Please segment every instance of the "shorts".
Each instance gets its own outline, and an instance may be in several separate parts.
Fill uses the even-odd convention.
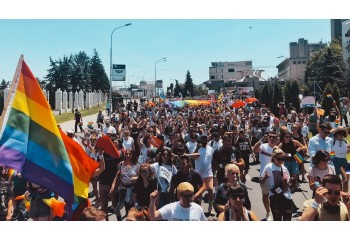
[[[290,175],[297,174],[299,174],[299,167],[297,162],[293,160],[289,161],[290,160],[285,160],[284,163],[284,165],[287,169]]]
[[[262,192],[263,195],[269,195],[269,184],[267,179],[264,183],[260,182],[260,185]]]
[[[345,169],[348,164],[347,160],[345,158],[341,158],[335,157],[333,159],[333,164],[335,168],[336,174],[337,175],[341,174],[340,168],[343,167]]]
[[[242,154],[243,159],[245,164],[244,169],[245,170],[251,169],[250,168],[249,162],[250,154]]]
[[[29,214],[29,217],[32,218],[46,217],[50,216],[51,212],[51,208],[40,199],[36,199],[38,200],[32,200],[31,202]]]

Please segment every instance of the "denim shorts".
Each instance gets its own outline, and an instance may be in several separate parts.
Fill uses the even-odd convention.
[[[297,162],[293,160],[289,161],[291,160],[286,160],[285,162],[284,160],[284,165],[288,170],[290,175],[295,174],[299,174],[299,167]]]
[[[341,174],[340,168],[343,167],[345,169],[348,163],[346,159],[345,158],[341,158],[335,157],[333,159],[333,163],[335,168],[336,174],[337,175]]]

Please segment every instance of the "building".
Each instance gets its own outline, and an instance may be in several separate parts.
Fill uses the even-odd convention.
[[[204,83],[212,85],[212,87],[217,88],[223,88],[227,82],[234,82],[242,78],[242,73],[249,72],[253,72],[252,61],[250,60],[246,61],[230,62],[212,62],[210,67],[209,68],[209,80]]]
[[[296,42],[291,42],[289,45],[290,54],[289,58],[284,59],[281,63],[276,66],[278,70],[278,79],[281,81],[292,80],[296,80],[300,83],[303,83],[305,75],[305,71],[309,58],[319,51],[327,46],[327,44],[322,42],[316,43],[310,43],[305,39],[301,38]]]
[[[340,19],[331,19],[331,39],[332,41],[336,39],[340,39],[342,36],[342,21],[344,20]]]
[[[343,58],[345,62],[346,62],[348,67],[350,67],[350,20],[347,20],[342,22],[342,46]]]

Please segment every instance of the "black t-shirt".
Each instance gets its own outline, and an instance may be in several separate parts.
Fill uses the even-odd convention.
[[[221,148],[214,151],[213,156],[213,163],[218,165],[222,163],[222,167],[219,167],[219,169],[217,172],[217,178],[220,184],[226,181],[224,170],[224,167],[228,164],[232,162],[230,161],[237,160],[243,157],[240,151],[236,147],[232,147],[228,149],[223,149],[221,146]]]
[[[154,178],[150,180],[148,185],[146,188],[144,187],[143,178],[141,177],[139,177],[136,182],[134,188],[134,193],[137,194],[137,201],[138,205],[142,206],[146,206],[148,207],[150,203],[150,194],[157,189],[157,180],[158,179]]]
[[[110,156],[104,154],[105,162],[105,169],[100,175],[100,184],[107,185],[112,185],[114,179],[118,170],[118,165],[119,161],[115,158],[111,158]]]
[[[80,122],[81,118],[81,113],[79,112],[75,112],[75,120],[76,122]]]
[[[192,169],[191,168],[189,174],[184,174],[181,170],[176,173],[176,174],[172,176],[171,182],[171,186],[173,186],[175,190],[179,184],[183,182],[187,182],[191,183],[194,188],[194,192],[196,193],[199,189],[198,186],[200,186],[203,184],[203,180],[199,173],[195,171]],[[176,194],[175,195],[176,197]]]
[[[249,139],[245,137],[245,138],[241,139],[243,138],[238,138],[237,142],[235,146],[237,148],[240,150],[241,154],[246,155],[251,153],[250,142],[250,140]]]
[[[216,194],[215,195],[214,203],[219,205],[223,205],[227,204],[228,200],[227,192],[228,186],[228,184],[224,183],[219,186]],[[247,188],[245,184],[241,183],[240,182],[240,186],[244,189],[244,196],[245,200],[243,204],[243,206],[247,208],[249,211],[251,208],[251,203],[249,197]]]

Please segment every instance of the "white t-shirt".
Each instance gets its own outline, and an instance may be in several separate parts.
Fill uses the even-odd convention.
[[[132,150],[132,146],[134,145],[134,140],[133,138],[129,136],[127,140],[126,141],[125,137],[123,137],[122,142],[126,150],[127,149]]]
[[[332,141],[332,151],[336,152],[335,153],[335,157],[340,158],[346,158],[347,152],[347,144],[344,140],[341,142],[337,140],[335,140],[334,145]]]
[[[116,134],[116,129],[112,126],[108,126],[110,127],[106,127],[103,129],[103,133],[105,134],[108,133],[112,134]]]
[[[211,147],[207,145],[206,148],[201,147],[198,151],[199,155],[200,155],[198,159],[195,160],[195,171],[196,171],[200,174],[203,179],[206,178],[211,177],[213,176],[212,167],[212,160],[214,149]]]
[[[151,167],[155,177],[158,179],[158,182],[160,186],[160,191],[163,192],[167,192],[170,185],[172,176],[177,173],[177,170],[175,166],[173,165],[167,165],[163,164],[162,166],[159,166],[158,162],[151,164]]]
[[[197,146],[197,142],[194,142],[190,141],[186,143],[186,145],[188,149],[190,154],[192,154],[195,150]]]
[[[210,146],[215,150],[216,150],[223,146],[223,144],[222,139],[219,139],[219,141],[212,140],[208,142],[209,147]]]
[[[166,205],[160,209],[159,210],[160,213],[163,220],[174,221],[207,221],[207,219],[204,214],[202,207],[197,204],[192,202],[190,207],[188,208],[182,208],[179,202],[175,202]]]
[[[283,177],[287,178],[287,182],[289,182],[290,176],[290,175],[287,168],[284,166],[277,166],[273,163],[268,163],[270,164],[267,164],[262,172],[262,177],[266,171],[269,176],[267,180],[269,185],[269,189],[271,190],[272,189],[277,185],[281,184],[282,180],[282,176],[281,169],[282,168],[283,173]],[[285,189],[280,188],[281,192],[282,190],[284,195],[287,199],[292,199],[292,196],[290,191],[289,188],[285,188]],[[269,191],[269,196],[273,196],[274,195],[273,192]]]
[[[271,157],[273,150],[273,148],[268,144],[270,143],[264,143],[262,144],[261,145],[259,154],[260,166],[260,176],[262,176],[262,172],[265,166],[269,163],[271,163]]]
[[[328,167],[324,170],[322,170],[318,168],[316,166],[310,167],[308,175],[314,177],[316,182],[322,180],[325,175],[330,174],[336,174],[335,170],[333,166],[326,166]]]

